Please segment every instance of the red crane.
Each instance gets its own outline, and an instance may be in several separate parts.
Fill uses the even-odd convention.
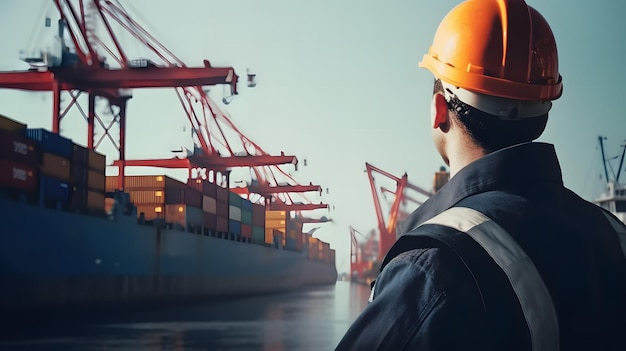
[[[378,262],[382,262],[384,256],[396,241],[396,226],[401,215],[406,216],[406,211],[401,211],[401,204],[411,201],[419,205],[421,201],[409,196],[404,192],[407,190],[412,190],[424,196],[430,197],[432,192],[412,184],[408,182],[408,176],[406,173],[401,177],[397,177],[366,162],[366,171],[368,175],[371,191],[373,196],[377,219],[379,235],[379,247],[377,255]],[[386,177],[394,182],[396,186],[395,191],[390,190],[384,187],[379,188],[381,192],[394,194],[394,198],[389,210],[388,217],[385,218],[381,204],[381,199],[375,181],[374,172]]]
[[[277,165],[286,164],[298,165],[295,156],[272,156],[243,134],[208,95],[202,86],[222,84],[230,86],[230,97],[237,94],[238,77],[232,67],[214,67],[205,59],[201,67],[189,67],[155,38],[128,14],[119,1],[111,0],[53,0],[60,17],[58,21],[58,38],[61,44],[58,52],[48,52],[30,56],[26,55],[21,58],[32,65],[32,70],[16,72],[0,72],[0,88],[18,89],[34,91],[51,91],[53,96],[53,112],[52,131],[58,133],[62,120],[75,105],[87,122],[87,147],[94,150],[107,138],[119,152],[118,160],[113,163],[119,168],[118,188],[122,189],[125,167],[134,165],[174,168],[194,169],[222,171],[232,167],[250,167],[259,183],[265,186],[278,186],[278,176],[287,174]],[[193,156],[183,159],[176,158],[156,160],[127,160],[125,155],[126,145],[126,103],[132,96],[129,89],[173,87],[195,133],[195,141],[199,146]],[[149,57],[131,58],[121,45],[119,32],[130,35],[148,52]],[[274,199],[276,207],[303,210],[328,207],[315,204],[296,204],[287,192]],[[113,119],[107,122],[96,113],[96,98],[103,98],[108,102]],[[80,106],[78,99],[83,94],[89,95],[87,112]],[[65,92],[70,95],[70,102],[62,107],[61,95]],[[254,75],[248,74],[248,86],[255,86]],[[96,141],[94,131],[97,126],[103,131]],[[120,133],[116,139],[112,134],[113,128],[116,124]],[[46,26],[51,27],[51,18],[46,18]],[[294,187],[300,184],[288,177]]]

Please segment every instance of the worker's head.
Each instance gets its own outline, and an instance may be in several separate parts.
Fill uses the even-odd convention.
[[[433,98],[433,127],[444,128],[448,122],[458,123],[475,143],[488,152],[519,143],[533,140],[539,137],[545,128],[548,112],[552,105],[551,101],[560,97],[562,93],[562,79],[559,73],[557,49],[554,37],[546,20],[534,9],[521,0],[466,0],[449,12],[439,25],[431,47],[419,65],[431,71],[435,77],[435,86]]]

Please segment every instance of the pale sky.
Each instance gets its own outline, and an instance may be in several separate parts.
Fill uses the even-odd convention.
[[[310,213],[311,217],[329,216],[334,223],[322,224],[314,234],[337,250],[337,265],[340,272],[349,269],[349,225],[364,233],[377,226],[373,200],[365,170],[366,161],[398,177],[407,171],[411,183],[430,190],[434,172],[443,164],[432,145],[429,127],[429,105],[432,88],[432,74],[416,66],[430,44],[439,20],[460,1],[389,0],[328,0],[306,1],[282,0],[180,0],[175,2],[133,1],[122,2],[134,18],[189,66],[201,66],[204,58],[218,66],[233,66],[242,79],[249,67],[257,74],[257,88],[246,88],[242,80],[239,94],[228,106],[220,105],[242,132],[271,154],[285,153],[299,157],[300,165],[296,172],[291,166],[284,167],[298,182],[319,184],[330,191],[320,196],[306,196],[312,201],[330,203],[331,211],[319,210]],[[564,86],[563,97],[554,103],[547,129],[539,141],[554,143],[560,159],[566,186],[588,200],[598,196],[603,188],[603,171],[597,136],[606,136],[607,156],[617,156],[626,137],[626,119],[622,113],[622,82],[626,81],[626,41],[622,40],[624,1],[530,0],[529,4],[541,12],[551,25],[557,41]],[[189,144],[189,128],[185,115],[172,90],[137,89],[128,105],[128,141],[127,158],[170,158],[170,149]],[[0,55],[0,71],[27,69],[19,59],[19,50],[33,46],[45,14],[52,1],[38,0],[0,1],[0,21],[4,33]],[[51,128],[51,94],[0,90],[0,113],[36,127]],[[86,125],[79,116],[63,120],[62,133],[80,143],[85,143]],[[129,52],[143,54],[131,39],[123,39],[122,43]],[[222,87],[214,87],[210,93],[218,103],[222,98]],[[111,163],[113,154],[104,144],[102,149]],[[378,185],[391,184],[378,177]]]

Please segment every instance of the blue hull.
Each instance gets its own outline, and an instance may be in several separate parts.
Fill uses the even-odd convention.
[[[334,263],[308,260],[306,248],[298,252],[176,230],[138,224],[135,215],[119,216],[114,220],[19,203],[0,198],[1,227],[0,232],[0,308],[13,309],[54,306],[78,303],[108,303],[138,301],[153,301],[257,294],[285,291],[315,284],[335,284],[337,273]]]

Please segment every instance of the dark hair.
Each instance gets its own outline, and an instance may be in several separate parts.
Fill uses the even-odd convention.
[[[529,118],[518,120],[507,120],[501,119],[497,116],[486,113],[475,108],[461,101],[454,94],[448,103],[448,109],[454,112],[457,121],[459,121],[473,141],[487,152],[492,152],[510,146],[521,143],[533,141],[539,137],[543,132],[547,123],[548,114],[537,117]],[[433,93],[444,93],[444,89],[440,80],[436,78]]]

